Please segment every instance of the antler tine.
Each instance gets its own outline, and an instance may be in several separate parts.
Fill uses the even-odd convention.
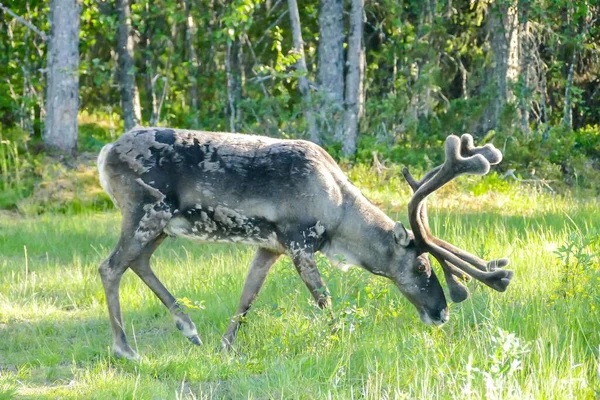
[[[442,267],[449,291],[451,300],[456,303],[459,303],[467,299],[469,295],[469,293],[465,285],[462,284],[453,271],[458,269],[451,264],[442,259],[441,261],[438,260]],[[470,276],[463,273],[464,280],[469,280]]]
[[[460,258],[465,261],[482,271],[493,271],[498,268],[502,268],[507,266],[511,262],[506,258],[496,259],[488,262],[480,258],[473,254],[459,248],[441,239],[431,236],[430,235],[430,239],[434,241],[437,245],[444,249],[453,253]]]
[[[482,259],[433,236],[429,229],[425,200],[427,196],[456,177],[466,173],[482,175],[489,172],[490,165],[494,165],[500,162],[503,154],[490,144],[480,147],[474,147],[472,135],[464,134],[460,139],[456,136],[452,135],[447,138],[445,145],[446,161],[440,166],[427,173],[421,181],[416,181],[410,174],[407,169],[403,169],[403,175],[415,193],[409,203],[409,213],[412,227],[415,231],[415,239],[419,245],[428,250],[440,262],[447,280],[452,300],[457,302],[465,299],[468,295],[465,288],[454,276],[464,276],[457,268],[479,280],[498,291],[505,291],[513,275],[512,271],[494,271],[496,267],[502,267],[508,265],[508,259],[493,260],[488,263]],[[490,270],[494,272],[484,272]]]
[[[430,253],[439,260],[442,259],[453,264],[458,268],[485,284],[494,289],[501,292],[505,291],[513,276],[513,271],[507,270],[498,270],[490,272],[485,272],[475,268],[452,253],[444,249],[433,242],[428,243],[430,249]]]
[[[484,154],[477,153],[467,157],[463,157],[460,153],[461,147],[459,137],[452,135],[446,139],[445,146],[446,160],[443,164],[426,175],[426,178],[432,176],[428,179],[423,179],[420,183],[410,202],[414,207],[430,194],[458,176],[467,173],[481,175],[486,174],[489,170],[490,164],[484,156]],[[436,169],[438,170],[433,174]]]
[[[461,137],[461,156],[466,157],[471,156],[477,154],[481,154],[488,161],[490,165],[494,165],[499,164],[502,160],[502,153],[491,144],[487,144],[483,146],[477,147],[474,146],[473,137],[469,134],[463,134]]]
[[[405,179],[413,191],[416,192],[422,184],[430,179],[441,169],[442,165],[440,165],[427,172],[426,174],[420,181],[416,181],[409,172],[408,168],[404,167],[402,170]]]

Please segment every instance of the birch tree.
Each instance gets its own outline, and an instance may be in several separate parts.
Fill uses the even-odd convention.
[[[239,106],[242,95],[242,65],[243,49],[241,40],[237,35],[227,41],[226,56],[225,62],[227,83],[227,96],[228,102],[229,128],[231,132],[237,132],[241,118]]]
[[[344,131],[342,147],[343,154],[347,156],[353,155],[356,151],[356,145],[358,133],[358,125],[360,113],[364,72],[363,53],[364,0],[352,0],[351,4],[347,54],[347,68],[345,87],[345,110],[343,127]]]
[[[490,39],[490,46],[493,56],[493,66],[490,72],[489,82],[495,86],[484,126],[484,133],[490,129],[497,129],[501,111],[507,102],[515,99],[512,89],[517,80],[519,73],[518,19],[516,7],[511,0],[501,0],[490,5],[487,25],[487,29]]]
[[[309,136],[310,140],[315,143],[320,144],[321,140],[318,131],[315,118],[312,111],[312,104],[309,83],[307,77],[307,70],[304,49],[304,45],[302,37],[300,19],[296,0],[288,0],[288,5],[293,36],[294,48],[298,58],[296,65],[296,69],[300,75],[298,79],[299,88],[303,101],[303,110],[305,119],[308,126]]]
[[[324,103],[320,110],[326,114],[321,116],[322,129],[339,141],[343,141],[343,131],[342,122],[344,91],[344,56],[343,52],[344,34],[343,14],[344,8],[343,0],[321,0],[318,14],[319,32],[318,57],[318,81]]]
[[[122,117],[124,121],[125,131],[129,130],[141,122],[141,110],[138,90],[135,80],[134,49],[133,31],[131,25],[131,12],[129,0],[116,0],[116,5],[118,14],[119,22],[117,37],[118,69],[118,77],[120,90],[122,113]]]
[[[199,61],[196,49],[195,39],[197,32],[197,28],[192,13],[192,7],[191,0],[184,0],[183,5],[185,10],[186,24],[185,46],[188,53],[189,74],[190,84],[190,98],[192,118],[196,126],[199,125],[198,104],[198,92],[197,77],[199,66]]]
[[[48,39],[46,105],[46,112],[43,141],[46,148],[72,153],[76,150],[78,133],[79,85],[78,78],[79,60],[79,38],[81,3],[77,0],[51,0],[49,16],[50,33]]]

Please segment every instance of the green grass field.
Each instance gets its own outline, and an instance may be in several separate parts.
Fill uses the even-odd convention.
[[[205,344],[195,348],[177,331],[166,309],[135,275],[128,271],[120,288],[126,328],[131,342],[143,358],[137,363],[112,358],[109,347],[111,339],[106,306],[97,268],[116,242],[120,217],[116,210],[99,213],[26,217],[0,213],[0,398],[128,398],[151,399],[174,398],[352,398],[563,399],[600,397],[600,281],[599,256],[600,206],[595,202],[543,196],[530,192],[514,192],[515,188],[499,193],[491,192],[475,198],[465,191],[438,194],[430,208],[432,230],[439,236],[482,256],[509,256],[516,275],[506,293],[497,293],[477,283],[469,283],[471,297],[463,303],[451,305],[451,321],[440,329],[422,325],[414,308],[385,280],[354,268],[347,274],[330,267],[324,259],[318,260],[333,297],[333,322],[329,314],[318,310],[288,259],[278,261],[238,337],[237,352],[226,354],[218,350],[220,337],[236,307],[253,249],[240,246],[198,244],[169,238],[153,257],[154,269],[174,296],[197,303],[200,307],[189,311]],[[395,218],[406,222],[405,206],[408,194],[395,195],[391,188],[367,187],[365,192]]]

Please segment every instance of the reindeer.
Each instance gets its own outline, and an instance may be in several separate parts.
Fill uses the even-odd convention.
[[[500,292],[505,291],[513,275],[512,271],[497,269],[508,264],[507,258],[487,262],[432,235],[429,228],[425,201],[427,196],[461,174],[483,175],[503,157],[493,145],[474,147],[471,135],[449,136],[445,143],[446,162],[416,181],[405,168],[402,173],[414,192],[408,206],[411,231],[391,219],[366,199],[344,174],[334,160],[319,146],[303,140],[282,140],[258,136],[158,128],[136,128],[102,149],[97,160],[101,184],[122,213],[121,232],[118,244],[99,268],[108,306],[115,356],[136,359],[137,355],[128,344],[121,315],[119,287],[123,273],[130,267],[154,293],[172,314],[177,328],[195,345],[201,344],[195,325],[150,267],[151,255],[168,235],[210,242],[242,243],[258,247],[242,290],[240,303],[221,341],[224,350],[232,347],[243,316],[247,313],[258,294],[271,267],[282,254],[288,256],[319,307],[324,308],[330,305],[329,293],[315,262],[315,253],[320,251],[337,265],[340,256],[344,261],[343,268],[353,264],[391,280],[416,308],[424,324],[441,325],[449,320],[449,312],[444,292],[430,264],[428,253],[434,256],[442,267],[452,301],[459,302],[468,298],[468,291],[461,281],[472,277]]]

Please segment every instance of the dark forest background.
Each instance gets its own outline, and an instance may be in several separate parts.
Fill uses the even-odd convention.
[[[473,133],[480,143],[492,142],[506,153],[502,172],[516,170],[516,177],[558,179],[568,184],[596,188],[600,156],[599,26],[597,1],[535,0],[464,1],[460,0],[397,1],[285,0],[82,0],[13,0],[0,5],[0,117],[4,157],[15,152],[35,153],[57,148],[66,153],[96,149],[136,124],[250,133],[286,138],[304,138],[320,143],[336,158],[371,163],[374,151],[382,162],[428,167],[442,160],[442,140],[449,134]]]

